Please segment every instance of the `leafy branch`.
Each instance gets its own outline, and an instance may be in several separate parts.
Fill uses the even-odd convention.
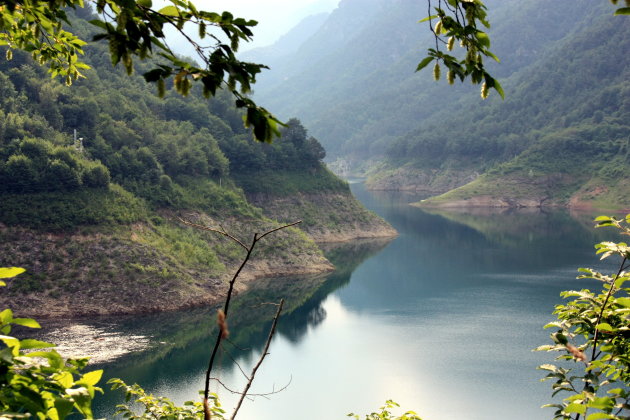
[[[19,339],[10,335],[13,325],[29,328],[40,328],[39,323],[29,318],[15,318],[11,309],[4,309],[0,314],[0,418],[4,419],[33,417],[38,418],[63,419],[72,414],[79,414],[86,418],[92,418],[91,403],[96,392],[102,392],[101,388],[96,386],[104,371],[99,370],[83,373],[88,361],[87,359],[63,359],[61,355],[53,349],[54,344],[33,339]],[[24,272],[24,268],[0,268],[0,279],[4,279],[12,278]],[[0,287],[7,284],[0,280]]]
[[[429,10],[429,16],[419,22],[428,21],[430,29],[435,39],[435,48],[429,48],[427,57],[418,64],[416,71],[420,71],[434,61],[433,74],[435,81],[439,80],[441,75],[441,64],[447,68],[446,80],[452,85],[457,77],[462,82],[469,77],[473,84],[481,84],[481,98],[486,99],[489,93],[489,89],[495,89],[503,99],[504,92],[499,82],[486,71],[484,64],[485,57],[490,57],[499,63],[499,58],[490,51],[490,37],[480,27],[490,28],[487,18],[486,6],[479,0],[437,0],[437,5],[434,6],[436,0],[430,0],[428,4]],[[465,52],[464,58],[458,58],[450,53],[454,49],[456,41]]]
[[[418,22],[429,22],[429,28],[435,39],[435,48],[428,48],[428,54],[417,66],[416,71],[420,71],[434,61],[433,76],[436,81],[441,78],[441,65],[447,69],[446,78],[449,84],[453,84],[457,77],[462,82],[469,78],[473,84],[481,84],[481,96],[484,100],[488,97],[490,89],[494,89],[504,100],[505,95],[502,87],[498,80],[491,76],[486,69],[484,60],[488,57],[500,63],[499,58],[489,50],[491,44],[488,34],[480,28],[490,28],[490,23],[487,17],[487,8],[482,0],[429,0],[427,17]],[[624,0],[626,7],[616,8],[615,15],[630,15],[630,1]],[[451,53],[457,44],[462,48],[465,54],[458,58]],[[619,4],[619,0],[610,0],[615,5]]]
[[[558,320],[548,324],[544,328],[558,328],[551,336],[554,345],[539,346],[536,350],[554,351],[563,353],[556,360],[580,362],[581,369],[561,367],[555,364],[546,364],[538,367],[549,372],[543,380],[556,380],[552,386],[554,396],[563,391],[571,394],[560,403],[549,404],[545,406],[556,408],[554,419],[572,419],[579,420],[582,416],[587,420],[628,418],[630,411],[629,399],[630,371],[630,287],[623,287],[630,279],[627,262],[630,256],[630,247],[624,242],[603,242],[596,245],[597,253],[603,260],[615,255],[621,259],[615,274],[606,275],[589,268],[581,268],[579,278],[595,279],[602,284],[602,292],[596,293],[587,289],[562,292],[561,297],[574,299],[563,305],[557,305],[555,310]],[[619,229],[622,235],[630,235],[630,214],[624,220],[606,216],[597,217],[597,227],[613,227]]]
[[[205,97],[214,96],[219,89],[228,90],[234,97],[236,107],[244,110],[243,120],[246,127],[251,127],[255,138],[260,141],[271,142],[273,138],[280,136],[279,127],[285,125],[264,108],[259,106],[247,96],[258,74],[267,67],[261,64],[240,61],[236,56],[240,43],[250,41],[253,36],[252,28],[257,25],[257,21],[234,17],[230,12],[216,13],[197,9],[193,2],[185,0],[169,0],[168,4],[158,10],[152,8],[152,0],[129,1],[125,0],[96,0],[96,10],[101,19],[95,19],[90,22],[102,31],[94,36],[93,41],[104,40],[108,42],[110,58],[113,65],[122,63],[128,74],[132,74],[134,57],[144,60],[152,56],[157,65],[142,75],[148,83],[156,83],[159,97],[166,93],[166,81],[172,79],[175,91],[185,96],[190,92],[194,82],[200,83]],[[13,48],[23,50],[31,54],[33,59],[41,64],[48,64],[51,75],[65,77],[67,85],[84,76],[80,71],[90,67],[78,58],[84,54],[83,48],[87,43],[63,28],[71,25],[64,8],[85,8],[84,0],[9,0],[0,3],[0,46],[8,47],[6,57],[11,60]],[[188,62],[178,57],[166,40],[167,28],[173,29],[192,47],[200,64]],[[188,32],[191,27],[195,28],[201,40],[207,43],[197,42]]]

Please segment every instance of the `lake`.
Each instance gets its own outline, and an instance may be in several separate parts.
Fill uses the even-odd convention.
[[[552,312],[562,290],[598,287],[587,280],[576,280],[576,268],[586,266],[605,269],[594,255],[593,243],[614,238],[611,231],[593,230],[590,216],[573,217],[566,212],[514,211],[429,212],[407,205],[419,197],[398,193],[368,193],[361,184],[352,184],[353,192],[364,204],[390,222],[401,234],[394,240],[359,241],[325,248],[327,256],[339,269],[326,277],[270,279],[254,283],[251,291],[239,297],[231,311],[231,342],[226,345],[216,377],[231,389],[239,389],[245,382],[238,366],[248,372],[256,362],[264,344],[275,307],[267,303],[286,297],[287,303],[268,356],[258,374],[251,392],[265,394],[287,387],[276,394],[247,399],[237,418],[262,420],[295,419],[308,420],[343,419],[348,412],[363,414],[376,410],[386,399],[394,399],[406,410],[414,410],[425,420],[470,419],[551,419],[553,410],[539,408],[550,401],[550,384],[539,382],[544,374],[535,367],[553,361],[553,353],[531,352],[534,347],[551,342],[542,326],[553,319]],[[119,377],[130,383],[137,382],[150,392],[183,401],[198,398],[214,336],[214,308],[100,321],[130,336],[151,336],[153,350],[127,356],[105,365],[106,377]],[[96,415],[111,417],[114,405],[122,399],[120,394],[108,392],[96,401]],[[237,398],[214,381],[211,389],[220,394],[226,410],[230,413]]]

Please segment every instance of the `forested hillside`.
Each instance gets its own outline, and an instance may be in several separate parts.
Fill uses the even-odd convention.
[[[500,79],[507,94],[504,102],[495,94],[487,101],[480,100],[477,86],[433,81],[429,70],[412,72],[434,40],[427,26],[416,22],[427,14],[426,5],[411,0],[379,0],[356,12],[357,1],[345,0],[316,34],[303,45],[303,50],[286,61],[282,81],[262,79],[256,93],[258,100],[287,117],[289,113],[302,119],[327,149],[329,160],[342,159],[355,171],[371,174],[371,188],[421,190],[438,194],[471,182],[488,171],[492,172],[449,200],[482,196],[477,205],[518,205],[563,204],[590,201],[593,192],[609,191],[596,199],[618,207],[628,203],[628,186],[614,181],[627,174],[628,108],[628,60],[630,24],[626,18],[613,15],[614,9],[605,2],[580,1],[487,1],[490,12],[492,51],[502,59],[489,70]],[[323,28],[352,26],[351,13],[363,13],[362,26],[335,44],[327,42]],[[326,55],[311,53],[313,60],[299,58],[317,50],[316,45],[328,45]],[[506,178],[503,188],[496,181]]]
[[[250,203],[241,187],[251,182],[270,188],[292,188],[304,193],[333,194],[355,203],[346,183],[336,178],[321,163],[326,152],[296,119],[284,130],[285,136],[271,145],[256,143],[244,127],[241,115],[223,94],[206,101],[197,90],[185,98],[169,90],[163,100],[140,76],[129,77],[121,68],[112,68],[105,45],[89,44],[85,60],[93,69],[84,71],[87,77],[69,86],[51,77],[25,53],[16,52],[11,60],[0,61],[0,266],[22,266],[28,270],[21,282],[14,282],[2,296],[22,304],[23,311],[40,315],[104,313],[171,309],[211,301],[221,293],[223,280],[241,256],[238,248],[217,236],[192,230],[177,222],[179,217],[224,229],[246,241],[254,233],[279,225],[278,218]],[[263,243],[246,277],[324,271],[332,268],[311,238],[298,229],[290,229]],[[393,234],[382,220],[355,204],[356,212],[348,214],[345,207],[327,206],[322,213],[344,212],[349,222],[368,220],[363,228]],[[91,25],[78,18],[72,28],[84,39],[91,39]],[[318,220],[306,220],[304,231],[318,227]],[[296,172],[302,174],[300,185],[292,181]],[[135,73],[142,74],[146,64],[138,63]],[[267,182],[267,173],[273,174],[276,184]],[[302,218],[296,208],[295,221]]]

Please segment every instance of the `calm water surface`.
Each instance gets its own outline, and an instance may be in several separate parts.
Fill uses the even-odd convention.
[[[227,345],[217,377],[230,388],[237,389],[245,382],[233,359],[246,371],[256,364],[274,308],[264,303],[287,297],[287,308],[269,354],[254,383],[254,393],[266,393],[290,385],[280,393],[246,402],[239,415],[240,419],[272,420],[285,419],[318,420],[343,419],[348,412],[367,413],[391,398],[404,408],[416,410],[425,420],[476,419],[550,419],[551,411],[538,408],[549,401],[550,385],[538,382],[542,375],[535,366],[552,361],[552,354],[531,352],[532,348],[549,341],[542,325],[552,319],[551,312],[561,290],[595,286],[585,280],[575,280],[577,266],[599,266],[592,249],[595,242],[606,239],[605,232],[594,232],[588,218],[574,219],[565,213],[509,212],[501,214],[475,213],[431,214],[406,204],[418,197],[366,192],[361,185],[352,185],[356,196],[368,207],[387,219],[401,234],[393,241],[359,241],[327,249],[327,254],[339,269],[328,277],[261,281],[250,293],[239,298],[231,324],[233,345]],[[213,312],[200,310],[117,321],[119,328],[132,334],[150,334],[157,346],[150,352],[128,356],[105,367],[107,376],[137,382],[155,394],[167,395],[180,402],[198,397],[213,336]],[[96,403],[98,415],[109,417],[120,396],[109,392]],[[237,399],[214,383],[213,390],[220,393],[228,413]]]

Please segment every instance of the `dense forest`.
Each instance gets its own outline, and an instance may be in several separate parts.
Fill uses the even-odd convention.
[[[611,6],[598,2],[547,2],[535,0],[524,2],[488,2],[492,51],[502,60],[491,67],[492,74],[500,79],[507,94],[504,102],[495,94],[486,101],[479,100],[478,86],[431,81],[430,69],[413,74],[416,65],[433,42],[430,30],[416,21],[427,14],[425,6],[413,1],[373,1],[363,7],[357,1],[345,0],[305,43],[301,50],[271,64],[277,75],[262,76],[255,97],[284,116],[296,114],[327,148],[329,161],[342,160],[356,173],[369,174],[372,188],[423,190],[438,194],[470,182],[486,172],[491,182],[481,178],[472,187],[458,192],[458,198],[485,195],[510,198],[514,202],[545,202],[565,205],[574,194],[589,202],[590,192],[606,187],[610,192],[596,199],[618,206],[628,202],[628,186],[616,182],[628,174],[627,146],[630,117],[628,107],[628,21],[614,15]],[[535,178],[529,192],[510,195],[521,179]],[[515,179],[498,188],[490,188],[510,173]],[[332,33],[343,34],[332,43]]]

